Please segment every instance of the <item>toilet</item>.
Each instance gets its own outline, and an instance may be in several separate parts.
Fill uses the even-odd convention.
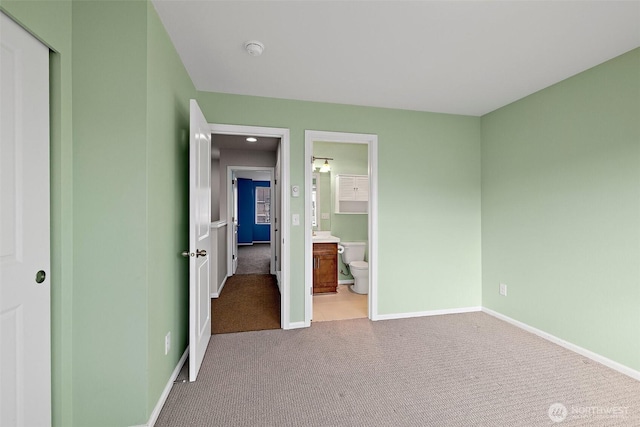
[[[368,245],[364,242],[340,242],[339,247],[343,263],[349,267],[350,272],[354,279],[354,283],[351,288],[355,292],[359,294],[368,294],[369,286],[369,272],[368,263],[364,261],[366,246]]]

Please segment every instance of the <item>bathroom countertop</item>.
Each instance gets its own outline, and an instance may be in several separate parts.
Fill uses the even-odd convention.
[[[312,239],[313,243],[338,243],[340,242],[340,238],[331,235],[329,231],[317,231],[316,230],[315,235],[312,235]]]

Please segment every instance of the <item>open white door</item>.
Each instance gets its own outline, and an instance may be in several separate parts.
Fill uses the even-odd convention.
[[[189,250],[182,254],[189,257],[189,381],[195,381],[204,357],[211,334],[211,307],[209,283],[210,267],[209,261],[210,247],[211,195],[211,135],[210,128],[196,101],[192,99],[190,105],[189,208]]]
[[[49,49],[4,15],[0,13],[0,224],[1,228],[0,241],[0,426],[51,426],[50,274],[49,123]]]

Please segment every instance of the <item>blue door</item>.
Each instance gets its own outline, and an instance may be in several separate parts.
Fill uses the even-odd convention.
[[[253,229],[255,213],[254,200],[254,187],[252,179],[246,179],[238,178],[238,244],[251,244],[253,241]]]

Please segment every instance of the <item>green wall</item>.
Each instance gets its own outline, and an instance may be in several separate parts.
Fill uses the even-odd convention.
[[[291,185],[304,185],[304,130],[317,130],[378,134],[379,182],[379,302],[378,313],[383,314],[413,312],[440,309],[479,306],[481,301],[480,279],[480,118],[409,111],[199,92],[198,101],[207,119],[213,123],[278,127],[290,129],[291,147]],[[291,227],[291,322],[301,322],[304,318],[304,227]],[[304,216],[304,198],[291,198],[291,212]]]
[[[640,48],[482,117],[482,232],[483,306],[487,307],[635,369],[640,370],[640,90]],[[508,284],[508,297],[499,297],[499,283]]]
[[[195,96],[195,90],[152,5],[146,2],[101,2],[76,2],[73,9],[74,87],[74,131],[75,269],[74,316],[84,321],[74,323],[74,357],[85,362],[74,369],[74,423],[80,425],[126,425],[146,422],[187,344],[188,264],[179,254],[188,244],[188,99]],[[164,336],[172,332],[172,351],[164,356]]]
[[[0,1],[0,7],[54,50],[51,59],[52,136],[51,140],[52,234],[52,400],[54,426],[105,426],[146,424],[187,342],[187,265],[178,254],[187,244],[188,99],[195,97],[195,90],[154,9],[150,2],[100,1]],[[172,350],[164,356],[164,335],[172,331]]]
[[[74,364],[73,376],[74,425],[123,425],[145,421],[148,377],[147,362],[148,272],[146,188],[146,4],[142,2],[74,2],[73,12],[74,222],[74,291],[73,358],[83,363]]]
[[[147,52],[147,190],[148,288],[148,353],[149,389],[147,406],[149,413],[153,410],[173,370],[188,344],[188,263],[179,253],[189,246],[188,234],[189,172],[188,148],[189,140],[189,100],[196,97],[195,89],[152,5],[148,3]],[[164,356],[164,337],[171,331],[171,347],[169,355]]]

